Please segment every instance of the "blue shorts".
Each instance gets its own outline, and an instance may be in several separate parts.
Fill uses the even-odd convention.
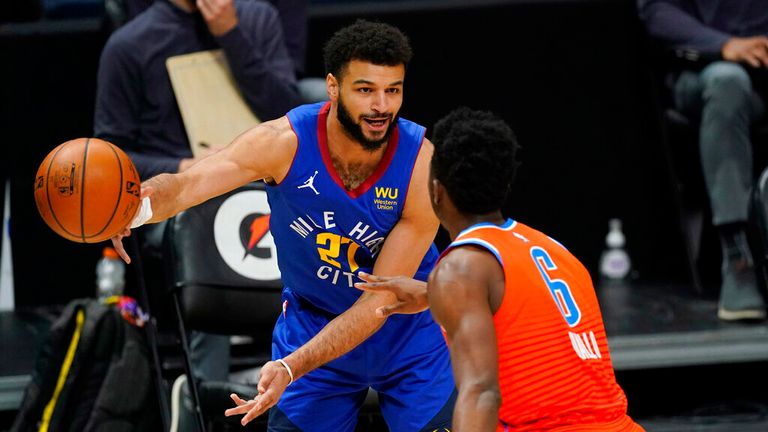
[[[455,397],[455,385],[452,373],[449,354],[442,332],[428,311],[415,315],[397,315],[390,317],[380,330],[349,353],[307,374],[289,386],[277,405],[279,411],[299,429],[316,432],[332,432],[353,431],[357,422],[358,412],[370,387],[377,391],[382,414],[392,432],[413,432],[429,427],[430,432],[435,429],[449,428]],[[282,299],[286,308],[277,321],[273,334],[272,359],[285,357],[311,339],[335,316],[315,307],[299,297],[286,287],[283,292]]]

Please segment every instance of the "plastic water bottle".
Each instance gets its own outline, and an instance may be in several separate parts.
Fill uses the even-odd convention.
[[[600,260],[600,274],[605,278],[613,280],[618,280],[626,278],[631,269],[631,262],[629,257],[624,248],[625,244],[625,237],[622,231],[622,221],[614,218],[609,220],[609,231],[606,237],[606,249],[603,253]]]
[[[102,256],[97,263],[96,268],[97,296],[100,302],[105,302],[110,296],[122,296],[125,283],[125,265],[113,247],[104,247]]]

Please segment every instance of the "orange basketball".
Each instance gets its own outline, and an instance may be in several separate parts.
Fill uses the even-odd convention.
[[[52,150],[41,163],[35,179],[34,194],[38,211],[48,226],[61,236],[69,240],[82,243],[97,243],[108,239],[127,227],[137,212],[140,202],[140,178],[130,158],[118,147],[108,142],[94,138],[78,138],[63,143]]]

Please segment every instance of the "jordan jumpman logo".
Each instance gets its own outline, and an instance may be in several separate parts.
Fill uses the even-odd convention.
[[[303,185],[297,186],[298,189],[309,187],[310,188],[314,191],[315,195],[319,195],[319,193],[316,189],[313,184],[315,176],[318,174],[318,171],[316,170],[313,175],[306,180]]]

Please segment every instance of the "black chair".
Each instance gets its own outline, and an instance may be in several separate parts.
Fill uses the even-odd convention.
[[[670,89],[671,85],[669,71],[679,66],[680,59],[672,52],[663,47],[660,43],[645,35],[644,51],[649,67],[650,77],[654,91],[652,99],[659,128],[661,146],[666,165],[672,200],[676,210],[678,230],[683,244],[689,281],[699,294],[703,291],[698,265],[700,254],[702,231],[709,212],[703,177],[698,159],[698,126],[692,119],[675,109]]]
[[[175,306],[187,380],[202,430],[220,422],[233,423],[240,419],[226,419],[223,415],[224,410],[233,406],[228,394],[233,392],[249,397],[256,394],[256,388],[230,382],[198,382],[191,371],[188,331],[193,330],[222,335],[246,335],[252,342],[247,356],[236,356],[234,350],[231,368],[256,367],[271,359],[271,333],[276,319],[281,311],[281,282],[273,243],[268,230],[269,209],[263,183],[252,183],[182,212],[170,219],[165,230],[164,243],[170,288]]]
[[[751,243],[756,270],[758,275],[757,279],[764,297],[768,298],[768,188],[768,168],[765,168],[756,182],[751,195],[750,206],[750,229],[752,242]]]

